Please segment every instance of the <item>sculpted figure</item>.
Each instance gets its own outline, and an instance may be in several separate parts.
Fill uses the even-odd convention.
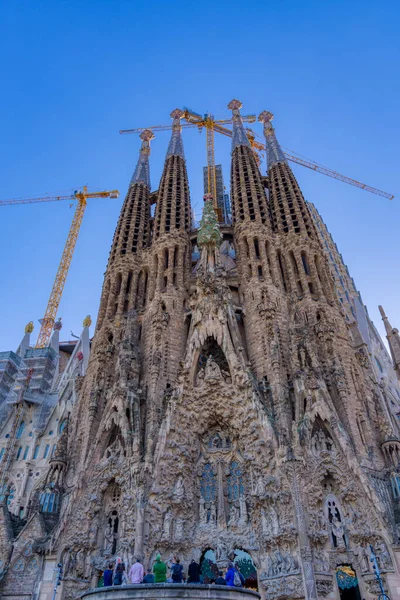
[[[216,524],[216,516],[217,518],[216,511],[216,507],[215,503],[213,503],[211,504],[210,515],[210,524]]]
[[[270,516],[263,508],[261,515],[262,530],[264,534],[264,535],[268,536],[272,535],[272,524]]]
[[[233,502],[230,508],[229,519],[229,525],[237,525],[239,520],[239,511],[237,507],[236,507],[234,503]]]
[[[77,577],[82,578],[84,577],[85,571],[85,566],[86,558],[84,550],[83,551],[82,549],[77,552],[76,557],[76,571]]]
[[[263,498],[265,495],[265,485],[262,476],[259,477],[254,490],[254,495],[260,498]]]
[[[381,543],[377,545],[377,555],[379,556],[381,569],[386,570],[391,568],[392,564],[391,558],[386,546],[385,543],[381,542]]]
[[[180,540],[184,538],[184,521],[185,520],[180,517],[178,517],[175,522],[175,538],[176,540]]]
[[[111,554],[112,550],[113,542],[114,537],[113,530],[111,523],[109,522],[106,528],[104,535],[104,548],[105,552]]]
[[[184,486],[183,479],[181,475],[179,475],[175,483],[173,490],[172,495],[174,502],[178,503],[182,502],[183,499],[185,495],[185,491]]]
[[[219,378],[221,377],[221,373],[220,369],[218,365],[213,358],[211,353],[209,357],[208,357],[205,369],[205,378],[208,379],[214,379]]]
[[[246,503],[245,498],[244,496],[240,496],[239,500],[240,512],[240,522],[243,524],[247,524],[248,518],[247,507]]]
[[[216,554],[216,559],[219,560],[228,558],[227,553],[228,555],[228,549],[226,544],[223,540],[219,540],[217,543],[215,554]]]
[[[199,502],[199,518],[200,524],[206,524],[207,520],[207,512],[205,508],[205,501],[203,497],[201,495]]]
[[[339,547],[345,547],[345,543],[344,536],[345,533],[343,523],[340,521],[336,515],[334,515],[332,519],[331,526],[333,535],[336,537],[337,545]]]
[[[170,511],[167,511],[164,518],[163,531],[165,537],[170,538],[172,519],[172,515]]]

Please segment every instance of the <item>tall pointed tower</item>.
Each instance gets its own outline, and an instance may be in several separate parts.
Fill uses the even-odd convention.
[[[106,564],[122,559],[129,568],[136,556],[151,570],[159,551],[167,562],[179,556],[185,572],[193,559],[200,563],[203,581],[235,562],[249,587],[257,588],[263,600],[305,599],[372,600],[376,590],[371,558],[376,559],[384,582],[394,599],[400,580],[396,559],[399,553],[400,451],[399,426],[388,406],[388,396],[377,380],[360,336],[352,336],[333,289],[333,282],[305,200],[275,135],[269,111],[261,113],[266,139],[269,175],[262,178],[243,127],[238,100],[229,103],[233,116],[231,183],[233,226],[219,224],[210,198],[206,197],[199,229],[191,231],[189,189],[181,133],[181,110],[172,111],[172,134],[158,191],[154,222],[149,219],[150,192],[148,158],[151,132],[143,132],[140,156],[116,230],[104,284],[98,324],[88,370],[77,386],[79,396],[63,440],[63,461],[56,455],[46,481],[49,495],[62,474],[56,497],[62,506],[60,518],[49,539],[49,551],[65,566],[60,598],[68,600],[100,584]],[[200,586],[192,593],[216,600],[222,592],[218,586]],[[155,592],[173,598],[192,589],[164,585]],[[132,598],[155,593],[137,585],[126,591]],[[388,326],[394,353],[396,332]],[[244,591],[232,590],[229,594],[246,595]]]
[[[395,370],[398,378],[400,379],[400,337],[398,329],[392,328],[382,306],[379,306],[379,311],[380,311],[387,335],[387,338]]]

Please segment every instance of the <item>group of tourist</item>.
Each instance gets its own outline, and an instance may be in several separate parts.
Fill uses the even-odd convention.
[[[161,560],[161,555],[157,554],[152,571],[146,573],[144,567],[138,558],[127,573],[125,563],[119,560],[115,566],[111,562],[103,573],[104,587],[116,586],[134,584],[172,583],[207,584],[223,585],[235,587],[243,587],[244,582],[244,578],[234,563],[229,562],[225,574],[220,570],[218,576],[214,578],[206,576],[202,576],[200,566],[194,559],[189,565],[187,577],[185,578],[182,565],[179,558],[175,557],[173,562],[169,569],[169,576],[167,576],[167,564]]]

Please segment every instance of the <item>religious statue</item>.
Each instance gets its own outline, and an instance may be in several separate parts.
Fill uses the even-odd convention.
[[[218,365],[213,358],[212,354],[208,357],[205,369],[205,379],[217,379],[221,377],[221,373],[220,369]]]
[[[217,516],[216,513],[216,507],[215,503],[212,503],[211,505],[210,514],[210,518],[209,520],[211,524],[215,525],[216,523]]]
[[[346,547],[346,544],[344,536],[345,536],[345,532],[343,524],[341,520],[335,515],[334,515],[331,522],[331,528],[333,536],[336,538],[336,545],[339,547]]]
[[[229,517],[229,525],[232,526],[237,526],[239,519],[239,510],[235,505],[235,503],[232,503],[230,508]]]
[[[265,495],[265,486],[264,481],[261,475],[259,477],[254,490],[253,495],[259,497],[259,498],[263,498]]]
[[[247,506],[246,503],[245,498],[242,494],[239,499],[240,515],[240,523],[243,524],[247,524],[248,518]]]
[[[203,497],[204,496],[201,496],[199,502],[199,520],[200,524],[206,524],[207,520],[207,512],[205,508],[205,501]]]
[[[181,503],[183,500],[185,495],[185,491],[184,487],[183,478],[180,474],[175,483],[172,493],[172,498],[175,504],[176,503]]]
[[[109,522],[106,528],[104,535],[104,547],[105,553],[110,554],[112,553],[112,549],[114,538],[114,534],[111,522]]]
[[[170,511],[167,511],[166,515],[165,513],[163,528],[163,533],[166,538],[170,538],[172,519],[172,515]]]
[[[184,537],[184,519],[180,517],[178,517],[175,522],[175,534],[174,536],[176,540],[182,540]]]

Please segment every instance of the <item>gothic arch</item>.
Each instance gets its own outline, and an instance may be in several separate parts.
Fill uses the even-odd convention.
[[[194,381],[195,385],[199,385],[205,380],[221,379],[229,382],[231,378],[231,372],[229,364],[225,354],[221,347],[213,335],[206,338],[206,339],[201,348],[195,353],[194,362]]]

